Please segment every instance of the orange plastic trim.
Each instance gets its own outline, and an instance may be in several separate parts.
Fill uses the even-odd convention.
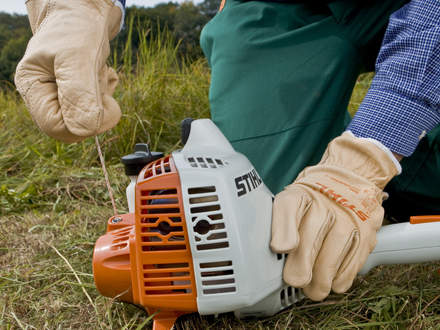
[[[136,199],[135,214],[124,214],[111,217],[107,224],[107,233],[99,238],[95,246],[93,260],[93,268],[96,287],[103,295],[142,305],[150,315],[154,315],[154,330],[168,330],[172,328],[176,319],[181,315],[197,311],[197,292],[193,264],[184,211],[180,179],[173,159],[169,156],[148,164],[140,173],[136,187]]]
[[[139,303],[149,311],[161,311],[155,318],[156,329],[162,324],[167,326],[180,315],[197,311],[197,294],[192,257],[187,233],[180,179],[172,157],[168,156],[150,164],[141,171],[136,188],[136,204],[135,215],[136,267],[131,269],[133,279],[137,279],[137,283],[132,285],[138,290],[132,295],[139,299]],[[161,232],[164,227],[170,229],[169,233]]]
[[[130,225],[134,225],[135,222],[133,213],[126,213],[128,214],[123,214],[112,216],[108,221],[107,228],[107,232],[117,229],[119,229]]]
[[[413,224],[427,223],[434,222],[440,222],[440,215],[427,215],[425,216],[414,216],[410,217],[410,223]]]
[[[107,233],[99,238],[95,245],[93,257],[93,271],[95,284],[99,292],[105,296],[133,303],[130,255],[130,239],[134,239],[135,232],[134,223],[134,214],[115,215],[109,219],[107,226]]]
[[[168,330],[172,329],[178,317],[184,313],[172,312],[161,312],[153,318],[154,322],[153,323],[153,330]],[[151,314],[150,310],[148,314]]]

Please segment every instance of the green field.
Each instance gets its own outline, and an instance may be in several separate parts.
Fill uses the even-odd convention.
[[[139,329],[151,326],[147,314],[137,306],[122,303],[100,296],[94,286],[91,263],[92,252],[95,240],[105,232],[106,222],[112,211],[93,138],[81,143],[68,145],[57,142],[41,134],[32,121],[20,98],[12,88],[0,92],[0,329],[98,329]],[[124,113],[121,123],[114,129],[99,137],[105,156],[119,212],[126,213],[125,190],[128,181],[119,162],[120,156],[130,153],[136,142],[149,142],[153,149],[169,152],[179,146],[179,122],[186,117],[200,118],[209,116],[208,103],[209,71],[205,61],[191,62],[176,58],[176,50],[168,37],[160,36],[151,42],[141,41],[136,65],[132,66],[129,45],[125,62],[117,68],[120,74],[120,84],[115,95]],[[251,329],[392,328],[440,328],[440,286],[439,263],[407,266],[378,267],[365,277],[357,279],[352,289],[345,295],[331,295],[325,302],[315,303],[307,300],[270,318],[259,320],[238,321],[231,315],[221,315],[217,318],[192,315],[182,317],[177,324],[177,329]],[[360,76],[350,104],[350,112],[354,112],[365,94],[372,75]]]

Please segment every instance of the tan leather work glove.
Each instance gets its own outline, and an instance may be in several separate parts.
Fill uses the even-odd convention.
[[[370,139],[357,138],[350,132],[345,132],[342,136],[335,138],[328,146],[319,164],[304,169],[293,183],[275,197],[273,211],[271,248],[276,253],[288,253],[283,273],[284,281],[293,287],[302,288],[307,297],[318,301],[327,297],[331,290],[341,293],[349,289],[355,277],[376,245],[376,233],[381,226],[384,214],[382,206],[383,188],[396,174],[400,173],[400,166],[389,150],[378,142]]]
[[[27,0],[26,5],[33,34],[23,58],[16,68],[15,82],[18,90],[24,99],[34,121],[42,131],[52,137],[65,142],[75,142],[103,132],[115,126],[120,119],[121,113],[119,106],[112,96],[118,80],[115,71],[107,67],[106,61],[110,52],[109,41],[119,32],[123,11],[110,0]]]

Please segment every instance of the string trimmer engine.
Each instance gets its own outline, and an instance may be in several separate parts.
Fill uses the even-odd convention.
[[[208,118],[194,121],[184,120],[182,127],[184,148],[164,157],[162,153],[149,152],[147,144],[136,145],[135,153],[121,158],[131,181],[127,188],[129,213],[115,216],[109,219],[106,234],[96,241],[93,259],[93,270],[96,287],[103,295],[143,306],[154,319],[154,329],[171,329],[178,316],[188,313],[215,314],[233,311],[238,318],[249,317],[270,316],[291,305],[303,297],[300,290],[286,285],[282,279],[282,271],[286,255],[272,253],[269,247],[271,232],[272,195],[246,157],[235,151],[217,127]],[[440,260],[440,215],[411,217],[411,222],[383,226],[377,234],[377,244],[359,273],[364,274],[378,264],[401,264]]]
[[[172,327],[177,317],[185,313],[216,314],[233,311],[237,317],[272,315],[294,303],[302,297],[300,290],[287,286],[282,279],[282,270],[285,256],[270,252],[272,195],[246,157],[236,152],[217,127],[208,119],[183,122],[183,140],[187,140],[183,149],[176,151],[165,157],[159,153],[151,153],[146,145],[137,145],[135,153],[122,158],[131,181],[127,189],[129,213],[115,216],[109,219],[107,233],[96,241],[93,259],[93,269],[96,286],[103,295],[143,306],[154,319],[154,328],[159,329],[168,329]]]

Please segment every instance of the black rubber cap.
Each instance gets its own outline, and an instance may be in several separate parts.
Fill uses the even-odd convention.
[[[185,118],[181,123],[181,140],[184,145],[185,145],[189,137],[191,128],[191,123],[192,125],[193,119],[191,118]]]
[[[161,158],[165,155],[161,152],[150,152],[148,144],[140,143],[135,145],[135,153],[127,155],[122,157],[121,161],[124,165],[126,175],[131,176],[137,176],[143,168],[151,162]]]

